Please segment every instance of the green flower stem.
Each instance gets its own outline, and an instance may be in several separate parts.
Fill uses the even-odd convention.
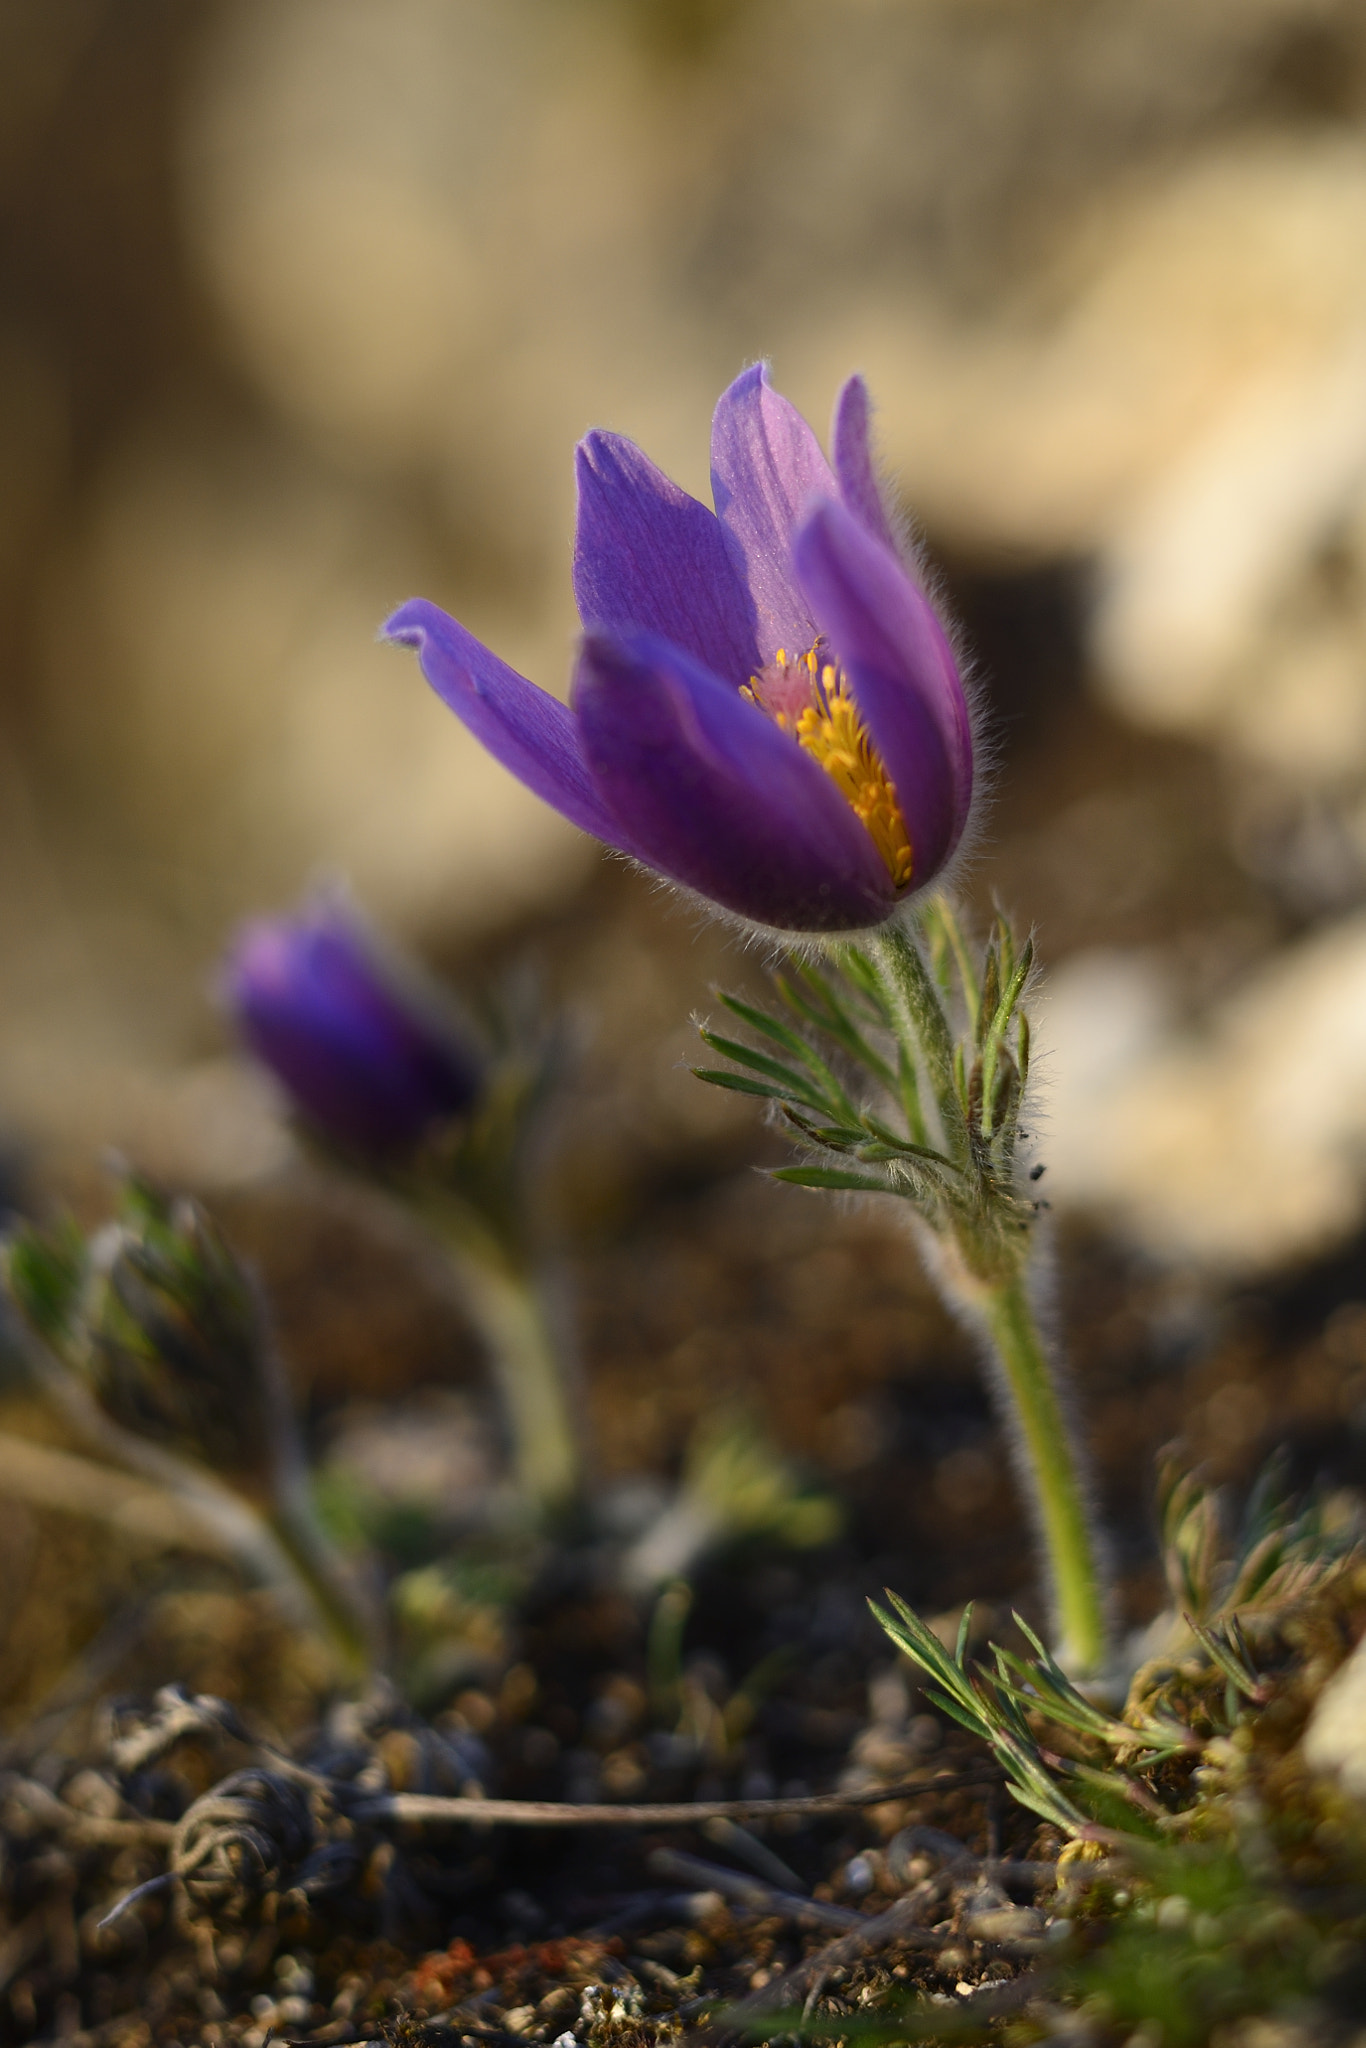
[[[544,1277],[533,1262],[503,1244],[457,1199],[422,1203],[427,1219],[437,1227],[458,1278],[462,1299],[485,1344],[498,1386],[512,1441],[514,1466],[519,1488],[538,1516],[551,1520],[577,1502],[582,1489],[581,1448],[556,1325]]]
[[[1059,1659],[1075,1676],[1096,1676],[1104,1669],[1108,1644],[1104,1581],[1084,1476],[1083,1455],[1060,1396],[1056,1363],[1041,1332],[1028,1289],[1033,1218],[1015,1190],[1013,1143],[1002,1153],[991,1128],[989,1092],[981,1081],[984,1062],[958,1053],[944,999],[911,932],[893,923],[878,936],[878,962],[904,1054],[926,1075],[939,1115],[945,1161],[938,1197],[920,1212],[940,1244],[934,1272],[946,1305],[984,1337],[999,1369],[995,1377],[1041,1537],[1060,1636]],[[1000,1057],[993,1041],[986,1054]]]
[[[955,1084],[953,1039],[939,994],[918,946],[900,924],[886,925],[877,940],[881,966],[895,998],[903,1026],[897,1035],[913,1061],[918,1055],[928,1069],[932,1095],[939,1112],[945,1148],[953,1158],[961,1158],[966,1152],[964,1111]]]
[[[351,1677],[363,1676],[382,1662],[378,1625],[351,1587],[330,1544],[317,1523],[302,1472],[294,1483],[279,1486],[263,1513],[263,1518],[318,1615],[333,1648]]]
[[[555,1514],[572,1504],[580,1489],[580,1462],[575,1422],[569,1405],[544,1292],[533,1277],[477,1261],[465,1252],[461,1259],[467,1301],[488,1345],[513,1437],[516,1473],[523,1493],[543,1514]]]
[[[1030,1301],[1026,1275],[1021,1271],[1001,1280],[965,1290],[965,1304],[985,1328],[1009,1394],[1022,1450],[1021,1463],[1033,1492],[1035,1513],[1045,1548],[1059,1639],[1058,1661],[1073,1677],[1096,1677],[1104,1670],[1108,1647],[1107,1616],[1095,1536],[1089,1512],[1080,1451],[1058,1392],[1054,1366]]]

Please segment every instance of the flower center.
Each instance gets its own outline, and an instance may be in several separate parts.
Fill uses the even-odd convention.
[[[913,849],[895,787],[861,717],[844,673],[833,663],[823,660],[819,641],[805,655],[793,660],[780,648],[772,664],[751,679],[741,692],[798,741],[831,777],[872,838],[898,890],[908,888],[914,873]]]

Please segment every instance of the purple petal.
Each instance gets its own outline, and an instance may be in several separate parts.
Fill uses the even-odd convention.
[[[577,448],[578,518],[574,564],[574,593],[584,626],[617,633],[643,629],[665,638],[738,687],[761,666],[756,646],[751,602],[732,562],[722,527],[713,512],[668,479],[631,440],[617,435],[595,430]]]
[[[823,769],[756,707],[671,645],[644,634],[617,640],[598,634],[586,638],[573,695],[586,754],[605,799],[637,841],[643,862],[743,917],[781,929],[813,931],[861,928],[884,920],[894,900],[890,876],[869,835]]]
[[[895,553],[898,545],[883,499],[873,461],[870,442],[871,410],[866,386],[861,375],[855,374],[846,381],[837,396],[832,431],[833,462],[843,504],[882,542]]]
[[[324,903],[300,916],[253,920],[240,931],[226,963],[224,994],[253,1053],[273,1072],[303,1116],[328,1136],[353,1150],[377,1156],[411,1148],[436,1126],[469,1110],[482,1084],[481,1062],[428,994],[398,968],[387,966],[359,926],[339,909]]]
[[[450,616],[429,601],[414,599],[399,608],[380,630],[384,638],[416,649],[427,681],[482,745],[527,787],[580,828],[630,855],[638,851],[607,810],[586,764],[574,718],[564,705],[512,670]]]
[[[794,551],[797,572],[819,624],[848,675],[857,703],[896,789],[913,844],[916,886],[923,886],[947,861],[962,834],[971,799],[973,770],[970,716],[956,660],[932,607],[891,552],[837,501],[823,500],[812,509],[797,536]]]
[[[811,494],[834,495],[837,487],[814,434],[796,409],[768,384],[765,366],[756,365],[742,373],[719,399],[712,428],[712,481],[717,513],[727,533],[755,605],[760,652],[767,664],[781,647],[795,654],[805,651],[815,639],[815,622],[792,569],[792,545],[795,526]]]

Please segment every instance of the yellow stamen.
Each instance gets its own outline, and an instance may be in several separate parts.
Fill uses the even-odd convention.
[[[871,836],[899,891],[910,885],[914,870],[913,848],[895,788],[863,722],[845,677],[834,664],[822,662],[815,646],[796,663],[789,663],[785,650],[778,650],[772,669],[753,679],[742,693],[769,712],[781,729],[793,735],[834,781]],[[810,701],[796,713],[773,699],[791,695],[791,683],[804,685]]]

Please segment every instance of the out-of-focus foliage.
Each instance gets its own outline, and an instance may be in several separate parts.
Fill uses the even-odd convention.
[[[68,1222],[47,1231],[22,1230],[5,1246],[4,1271],[16,1305],[45,1344],[86,1383],[113,1421],[138,1435],[161,1441],[225,1473],[261,1479],[275,1460],[281,1392],[268,1356],[269,1339],[253,1285],[205,1212],[189,1199],[167,1197],[149,1184],[130,1177],[122,1192],[119,1217],[88,1241]]]

